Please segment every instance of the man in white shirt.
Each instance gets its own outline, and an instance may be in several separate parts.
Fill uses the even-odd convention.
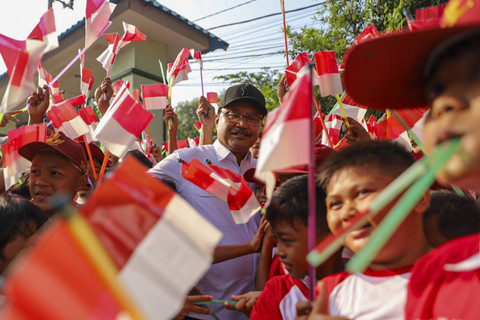
[[[205,115],[203,121],[205,125],[216,123],[218,139],[211,145],[205,145],[193,148],[178,150],[157,164],[150,172],[154,176],[171,180],[175,183],[177,192],[185,199],[205,218],[223,232],[223,237],[214,253],[214,263],[196,287],[205,295],[211,295],[213,299],[230,300],[233,294],[238,294],[255,290],[254,284],[257,258],[256,252],[260,249],[261,239],[263,235],[263,225],[259,228],[260,215],[258,214],[251,218],[249,222],[237,225],[233,219],[226,202],[223,202],[185,179],[181,175],[181,163],[179,159],[189,162],[194,158],[205,164],[207,160],[220,167],[229,169],[242,175],[249,169],[255,167],[257,161],[252,158],[249,149],[258,138],[262,121],[267,112],[263,94],[251,84],[234,85],[227,89],[224,99],[219,104],[216,116],[213,107],[201,98],[200,108]],[[245,315],[237,311],[228,310],[221,306],[213,306],[209,308],[221,319],[248,319]],[[192,315],[199,319],[212,319],[211,316],[196,315]]]

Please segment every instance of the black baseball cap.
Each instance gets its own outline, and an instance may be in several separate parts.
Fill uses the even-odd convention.
[[[219,110],[224,107],[226,107],[231,104],[235,102],[245,102],[250,103],[256,107],[264,117],[268,112],[264,104],[266,104],[264,95],[259,91],[256,87],[249,83],[245,83],[238,85],[232,86],[227,89],[224,97],[219,104]]]

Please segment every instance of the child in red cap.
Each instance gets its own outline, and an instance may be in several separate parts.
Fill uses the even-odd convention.
[[[50,217],[54,212],[54,198],[59,195],[66,196],[72,202],[78,190],[83,189],[87,181],[86,173],[87,167],[87,163],[85,154],[81,145],[73,140],[67,137],[61,132],[57,132],[45,142],[33,142],[24,146],[19,149],[19,154],[31,162],[29,185],[30,193],[32,197],[32,201],[39,207]]]

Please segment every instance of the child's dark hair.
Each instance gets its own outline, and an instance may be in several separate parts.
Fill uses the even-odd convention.
[[[436,225],[439,233],[444,237],[449,240],[463,236],[469,235],[480,232],[480,210],[477,206],[474,200],[460,196],[453,192],[445,190],[440,190],[431,192],[431,199],[429,207],[424,213],[424,219],[428,219],[437,216]]]
[[[403,146],[395,142],[386,140],[371,140],[369,141],[362,141],[347,147],[337,152],[332,153],[323,164],[320,169],[320,176],[319,181],[321,186],[326,190],[329,183],[333,175],[340,170],[351,167],[369,168],[393,177],[397,177],[410,166],[415,162],[410,152],[406,150]]]
[[[28,237],[35,233],[37,229],[41,227],[48,218],[42,210],[24,198],[17,196],[0,196],[0,259],[5,260],[3,253],[3,248],[18,234]]]
[[[127,153],[127,155],[131,155],[135,157],[137,160],[148,168],[152,168],[153,166],[152,162],[140,151],[138,150],[129,150]]]
[[[293,222],[294,218],[299,218],[304,226],[308,226],[308,220],[309,211],[308,202],[308,175],[301,175],[289,179],[280,186],[274,193],[271,205],[267,208],[266,217],[273,227],[277,221],[288,221],[293,227]],[[330,232],[327,224],[326,217],[325,192],[316,184],[316,229],[318,234],[329,234]]]
[[[30,194],[29,187],[29,173],[25,173],[21,178],[21,183],[19,182],[11,186],[10,190],[9,188],[9,193],[13,195],[17,195],[29,200],[32,198]]]

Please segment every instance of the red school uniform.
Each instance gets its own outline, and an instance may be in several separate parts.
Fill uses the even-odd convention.
[[[363,273],[350,274],[345,271],[325,277],[322,281],[326,284],[329,292],[329,307],[330,315],[335,316],[340,316],[358,320],[385,319],[404,319],[404,310],[406,299],[408,282],[411,272],[412,266],[393,269],[377,271],[368,269]]]
[[[406,308],[406,319],[440,319],[444,320],[459,319],[466,320],[480,318],[480,262],[480,246],[480,233],[453,240],[437,248],[418,260],[413,269],[411,279],[409,284]],[[465,268],[466,263],[471,265]]]
[[[308,288],[302,280],[293,278],[288,274],[286,275],[273,277],[273,278],[266,282],[265,286],[252,311],[250,318],[252,320],[262,320],[266,319],[273,320],[293,320],[296,316],[296,304],[300,301],[307,301],[309,294]]]

